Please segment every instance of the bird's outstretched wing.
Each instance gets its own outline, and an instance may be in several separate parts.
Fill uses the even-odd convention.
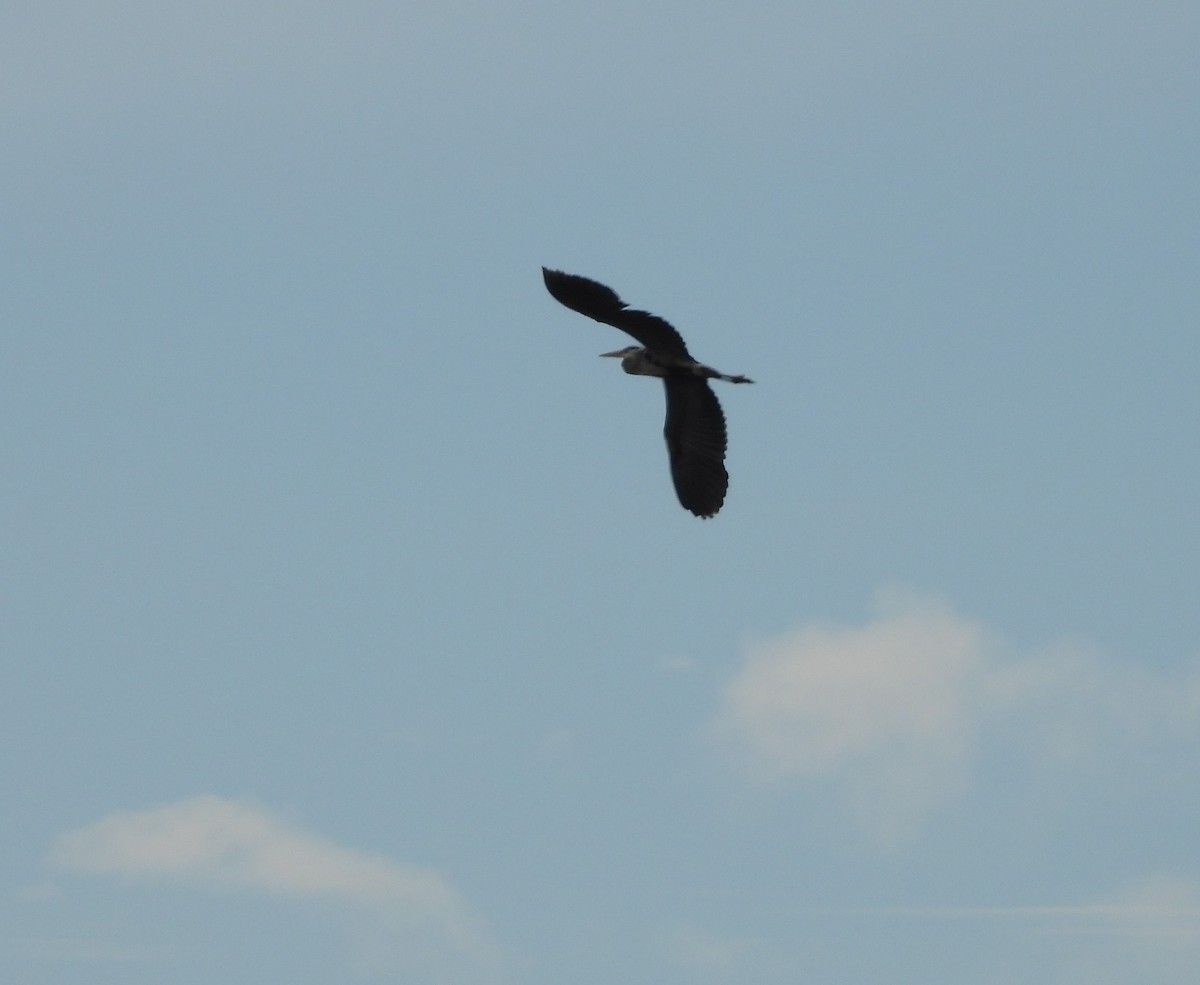
[[[726,422],[719,402],[706,380],[693,377],[664,378],[666,397],[666,417],[664,430],[673,481],[680,503],[695,515],[705,518],[715,515],[722,506],[728,487],[728,476],[724,464],[727,442]]]
[[[630,309],[612,289],[591,279],[543,267],[544,282],[550,294],[566,307],[600,322],[614,326],[628,333],[644,347],[687,359],[691,357],[681,336],[668,322],[645,311]]]

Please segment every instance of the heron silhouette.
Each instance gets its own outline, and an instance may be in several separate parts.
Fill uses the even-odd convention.
[[[732,383],[752,383],[746,376],[725,374],[700,363],[691,356],[681,336],[667,321],[648,312],[629,308],[613,290],[595,280],[542,267],[546,289],[560,303],[581,314],[624,331],[641,344],[600,355],[620,359],[625,373],[662,378],[665,387],[666,409],[664,432],[674,486],[681,505],[700,518],[710,518],[719,511],[727,494],[728,476],[724,463],[727,446],[726,420],[719,402],[708,381],[715,378]]]

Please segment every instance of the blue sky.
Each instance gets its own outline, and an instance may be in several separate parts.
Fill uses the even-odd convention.
[[[0,407],[5,425],[2,774],[8,805],[0,870],[0,976],[27,985],[177,983],[796,983],[1191,985],[1200,955],[1200,605],[1200,347],[1199,14],[1193,3],[606,3],[97,3],[11,4],[0,39],[4,270]],[[720,390],[730,427],[731,493],[720,516],[702,523],[674,502],[661,439],[661,388],[594,357],[626,340],[556,305],[541,286],[541,264],[595,277],[678,326],[699,358],[759,385]]]

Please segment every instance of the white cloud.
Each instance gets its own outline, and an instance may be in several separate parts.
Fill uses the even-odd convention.
[[[1102,751],[1162,740],[1193,740],[1200,732],[1200,671],[1178,679],[1107,659],[1085,645],[1066,643],[1042,648],[1027,656],[990,665],[981,696],[981,708],[996,729],[1002,728],[1038,752],[1063,763],[1093,756]]]
[[[884,841],[903,836],[931,807],[965,781],[974,743],[971,697],[984,670],[986,644],[982,630],[929,600],[896,593],[881,597],[877,619],[864,627],[810,626],[752,649],[740,674],[727,686],[717,728],[753,776],[764,781],[826,776],[838,779],[861,821]]]
[[[911,835],[927,815],[968,785],[983,735],[1006,735],[1041,758],[1068,763],[1124,743],[1168,738],[1192,740],[1200,729],[1200,673],[1181,683],[1105,661],[1080,646],[1059,645],[1021,657],[1008,654],[992,633],[937,600],[902,591],[880,593],[873,620],[859,627],[812,625],[750,649],[742,669],[725,689],[714,732],[749,776],[765,783],[822,779],[835,783],[863,828],[885,844]]]
[[[64,869],[95,874],[113,874],[228,888],[248,888],[285,895],[330,897],[361,902],[405,901],[421,909],[440,911],[454,906],[454,892],[433,872],[405,867],[383,856],[349,850],[288,825],[256,806],[204,795],[150,810],[117,813],[57,839],[52,860]]]
[[[51,852],[51,862],[65,871],[217,890],[238,890],[352,905],[359,914],[353,928],[362,952],[381,950],[372,942],[390,936],[412,950],[422,965],[447,959],[479,965],[495,960],[483,934],[454,888],[439,873],[399,863],[387,856],[348,849],[285,822],[255,804],[202,795],[149,810],[116,813],[58,838]],[[359,960],[378,965],[374,956]]]

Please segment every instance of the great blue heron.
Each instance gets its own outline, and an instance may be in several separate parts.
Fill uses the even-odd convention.
[[[645,311],[630,309],[613,290],[593,280],[543,267],[544,282],[550,294],[563,305],[598,321],[622,329],[641,344],[601,355],[620,358],[625,373],[658,377],[664,381],[666,400],[664,435],[668,449],[672,477],[680,503],[698,517],[710,518],[720,510],[727,492],[728,476],[724,464],[727,442],[726,422],[719,403],[707,380],[718,379],[733,383],[753,383],[745,376],[723,374],[694,360],[678,332],[666,321]]]

